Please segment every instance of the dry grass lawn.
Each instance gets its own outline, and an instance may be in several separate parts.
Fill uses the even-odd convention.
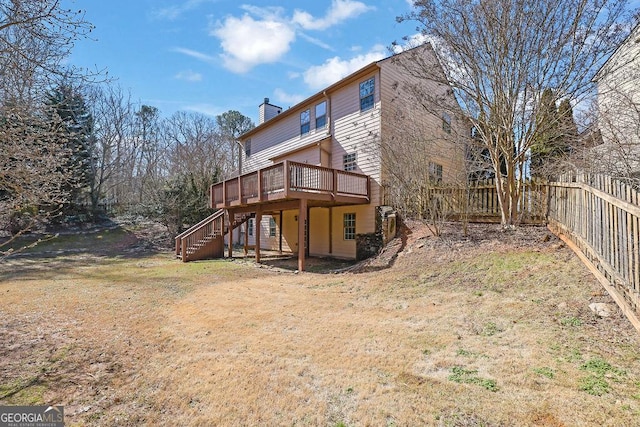
[[[297,274],[282,268],[258,268],[251,262],[218,260],[182,264],[166,253],[148,251],[130,230],[116,229],[70,237],[35,248],[31,254],[12,257],[0,265],[0,404],[65,404],[66,426],[118,425],[227,426],[253,425],[340,426],[631,426],[640,424],[640,336],[616,308],[613,317],[597,318],[587,307],[592,301],[613,303],[575,256],[544,228],[528,228],[506,235],[493,226],[475,226],[471,238],[463,238],[452,228],[444,239],[431,238],[423,227],[416,227],[390,269],[364,268],[334,274],[312,273]]]

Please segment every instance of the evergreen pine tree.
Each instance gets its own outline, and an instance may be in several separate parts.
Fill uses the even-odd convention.
[[[87,107],[83,96],[71,85],[67,83],[62,83],[48,94],[46,103],[50,108],[52,126],[62,126],[62,131],[66,136],[63,143],[68,153],[65,166],[70,171],[69,180],[65,184],[70,195],[70,202],[64,209],[64,214],[69,215],[82,211],[81,207],[86,201],[87,192],[93,179],[94,163],[93,155],[94,151],[92,146],[95,142],[93,135],[93,118]]]
[[[556,104],[555,96],[552,90],[548,88],[542,92],[536,116],[536,126],[539,131],[538,136],[532,145],[530,151],[530,171],[532,176],[543,176],[545,167],[554,156],[560,134],[559,129],[558,111]]]

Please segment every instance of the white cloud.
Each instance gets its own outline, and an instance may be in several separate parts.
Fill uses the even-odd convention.
[[[315,18],[306,11],[299,10],[295,10],[292,20],[292,22],[299,25],[306,30],[323,30],[340,23],[348,19],[374,9],[375,8],[358,1],[346,0],[333,0],[331,6],[323,18]]]
[[[396,44],[393,46],[393,50],[396,54],[422,45],[428,42],[432,42],[432,46],[434,40],[432,36],[425,35],[421,33],[417,33],[413,35],[406,37],[403,44]]]
[[[333,51],[335,50],[329,44],[325,43],[318,39],[310,36],[306,34],[300,32],[299,35],[306,40],[311,43],[323,49]]]
[[[191,70],[184,70],[175,75],[175,79],[182,80],[190,82],[198,82],[202,81],[202,74],[194,72]]]
[[[336,82],[350,74],[367,65],[378,60],[385,58],[388,54],[383,45],[376,45],[370,52],[356,56],[350,59],[342,59],[337,56],[329,59],[321,65],[311,67],[304,72],[304,82],[313,89],[320,89],[328,86]]]
[[[203,103],[199,104],[186,105],[182,109],[199,113],[209,116],[213,116],[214,117],[222,114],[225,110],[217,106],[210,104]]]
[[[212,3],[217,0],[189,0],[179,5],[175,5],[163,8],[157,9],[152,12],[153,17],[159,19],[174,20],[180,17],[184,13],[195,9],[199,6],[204,3],[210,2]]]
[[[280,7],[262,7],[247,5],[241,6],[245,13],[242,17],[229,16],[216,23],[210,33],[219,39],[222,52],[221,57],[226,68],[237,73],[243,73],[260,64],[277,62],[288,52],[298,36],[324,49],[331,50],[331,45],[301,32],[305,30],[324,30],[375,8],[359,1],[349,0],[333,0],[324,17],[317,18],[302,10],[295,10],[292,17],[287,17],[284,9]]]
[[[214,57],[204,53],[189,49],[183,48],[174,48],[173,51],[186,55],[204,62],[210,63],[214,63],[218,60]]]
[[[295,40],[295,31],[291,26],[271,15],[268,19],[256,20],[247,14],[240,18],[228,17],[213,30],[212,34],[220,39],[220,44],[224,52],[221,56],[225,67],[234,72],[243,73],[260,64],[276,62],[289,51],[291,43]]]
[[[274,90],[274,95],[278,104],[287,105],[291,106],[297,104],[307,98],[307,96],[295,94],[288,94],[283,89],[278,88]]]

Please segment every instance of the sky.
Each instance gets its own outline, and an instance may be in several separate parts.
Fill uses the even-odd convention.
[[[267,0],[230,1],[226,0],[66,0],[69,7],[85,10],[85,19],[95,26],[90,38],[77,42],[68,61],[74,66],[103,70],[122,88],[129,91],[136,102],[156,107],[167,117],[178,111],[192,111],[214,116],[236,109],[257,123],[258,107],[266,97],[273,104],[286,108],[294,105],[369,63],[389,56],[391,43],[416,33],[416,23],[396,23],[396,17],[410,11],[410,0],[317,0],[313,1]]]

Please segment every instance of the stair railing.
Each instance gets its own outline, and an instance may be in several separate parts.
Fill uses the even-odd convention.
[[[185,263],[188,259],[188,248],[192,248],[209,238],[211,238],[223,234],[224,210],[220,209],[197,224],[191,227],[179,235],[175,237],[175,244],[176,256],[181,257]]]

